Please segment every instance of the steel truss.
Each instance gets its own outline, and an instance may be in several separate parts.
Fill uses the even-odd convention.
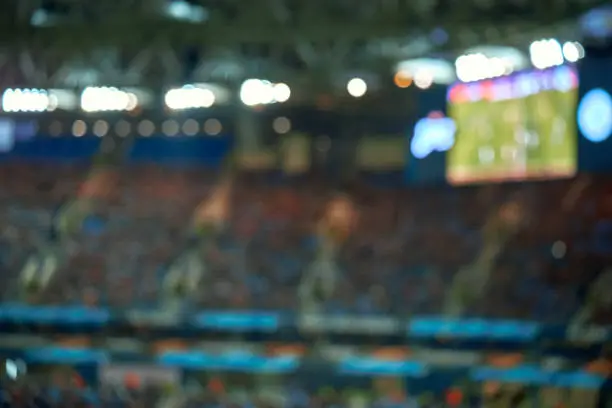
[[[170,20],[159,13],[161,0],[107,0],[99,2],[62,0],[58,3],[65,5],[62,23],[49,27],[32,27],[29,23],[32,13],[41,5],[39,0],[13,0],[11,13],[0,13],[0,53],[0,86],[77,87],[96,85],[136,86],[143,85],[153,87],[200,81],[235,82],[249,76],[310,81],[312,77],[327,78],[344,71],[389,71],[389,64],[403,58],[411,58],[430,53],[451,56],[471,46],[486,44],[524,46],[534,38],[560,36],[577,38],[576,16],[604,2],[600,0],[549,0],[534,2],[523,0],[473,0],[469,2],[454,0],[381,0],[362,2],[343,0],[273,0],[251,1],[229,0],[196,0],[207,12],[207,21],[195,24]],[[445,38],[435,40],[431,34],[437,31],[443,33]]]

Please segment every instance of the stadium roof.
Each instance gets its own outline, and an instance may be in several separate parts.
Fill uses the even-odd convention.
[[[91,85],[142,86],[152,87],[202,81],[224,83],[237,83],[249,77],[308,83],[326,83],[354,73],[391,75],[394,64],[402,60],[434,55],[452,60],[465,49],[478,45],[489,44],[526,48],[531,41],[538,38],[565,37],[572,40],[578,37],[577,16],[606,2],[602,0],[548,0],[544,1],[510,0],[497,1],[487,0],[454,1],[450,0],[370,0],[366,1],[332,0],[196,0],[185,1],[151,0],[5,0],[0,7],[0,86],[63,87],[82,87]]]

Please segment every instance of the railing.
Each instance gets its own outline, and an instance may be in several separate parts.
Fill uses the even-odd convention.
[[[186,316],[152,310],[135,310],[118,312],[102,309],[91,309],[84,307],[62,307],[30,306],[19,304],[5,304],[0,309],[0,325],[34,325],[70,328],[75,332],[86,329],[87,333],[103,333],[115,324],[165,329],[172,328],[183,331],[223,332],[237,335],[256,332],[266,334],[292,330],[302,333],[347,334],[377,337],[384,336],[397,336],[409,346],[424,341],[444,339],[521,345],[527,353],[547,342],[570,342],[580,333],[580,340],[590,343],[603,343],[612,340],[612,330],[608,328],[575,328],[547,325],[534,322],[476,319],[449,319],[441,317],[415,317],[408,319],[365,317],[330,317],[319,315],[295,316],[269,312],[244,312],[208,311]],[[183,350],[157,350],[146,357],[151,363],[184,369],[231,371],[280,374],[298,371],[315,359],[317,364],[336,374],[355,376],[372,376],[387,375],[418,378],[428,378],[440,370],[438,363],[409,354],[391,359],[386,357],[350,354],[322,362],[321,358],[288,353],[272,355],[255,351],[229,350],[214,352],[201,348],[187,348]],[[604,384],[606,377],[580,370],[565,370],[522,363],[508,368],[493,367],[484,360],[452,367],[465,377],[477,381],[517,382],[541,386],[599,388]],[[17,355],[30,363],[102,364],[123,358],[104,348],[77,348],[51,345],[30,347],[24,342],[22,347],[8,347],[8,351]],[[449,359],[447,367],[454,365]]]
[[[336,334],[375,335],[398,335],[414,339],[447,337],[470,340],[532,342],[541,340],[564,341],[580,340],[585,343],[603,343],[612,340],[612,327],[596,326],[577,327],[566,325],[544,324],[532,321],[480,319],[476,318],[457,319],[438,316],[416,316],[404,319],[385,317],[302,315],[262,311],[206,311],[184,315],[180,313],[169,313],[161,309],[129,309],[115,310],[103,308],[91,308],[83,306],[34,306],[15,303],[0,305],[0,323],[25,323],[51,325],[84,325],[101,327],[119,323],[155,327],[170,327],[192,330],[208,329],[213,330],[225,330],[238,333],[247,331],[272,332],[284,329],[297,329],[304,332]]]

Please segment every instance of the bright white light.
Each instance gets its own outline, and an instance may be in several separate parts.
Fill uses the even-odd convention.
[[[18,379],[17,378],[19,373],[18,372],[18,368],[15,362],[11,360],[7,360],[5,364],[5,370],[8,377],[12,380]]]
[[[563,55],[568,62],[576,62],[580,59],[584,57],[584,49],[580,43],[576,42],[567,42],[563,44],[562,52],[563,50]]]
[[[248,106],[252,106],[269,104],[286,102],[290,98],[291,92],[290,87],[283,83],[274,84],[267,80],[253,79],[249,79],[244,81],[240,89],[240,98],[243,103]]]
[[[48,95],[48,102],[47,111],[52,111],[56,110],[59,104],[59,100],[57,96],[52,94]]]
[[[579,54],[577,49],[576,46],[572,43],[566,42],[563,46],[563,55],[567,61],[572,62],[576,62],[579,58]]]
[[[263,91],[259,93],[260,103],[261,104],[271,104],[275,102],[274,95],[274,88],[273,90],[274,85],[269,81],[265,80],[261,80],[263,81],[260,81],[262,88]]]
[[[475,81],[488,78],[489,76],[489,62],[487,57],[483,54],[472,54],[460,56],[455,63],[457,75],[460,80],[466,82]]]
[[[128,99],[127,102],[126,109],[124,110],[131,111],[137,108],[138,104],[138,99],[135,94],[131,93],[126,93]]]
[[[47,91],[46,90],[32,89],[7,89],[2,96],[2,110],[6,112],[43,112],[49,110],[53,110],[55,107],[51,101]]]
[[[488,60],[489,66],[489,71],[491,75],[491,77],[499,77],[507,74],[508,69],[503,59],[497,57],[493,57]]]
[[[564,56],[562,48],[559,42],[555,39],[547,39],[535,41],[531,44],[529,49],[530,53],[530,58],[533,66],[539,69],[543,69],[555,66],[562,65],[564,62]]]
[[[347,90],[350,95],[356,98],[362,97],[367,91],[367,84],[363,79],[359,78],[353,78],[348,82],[347,86]]]
[[[417,87],[421,89],[428,89],[433,83],[433,77],[428,71],[422,70],[416,73],[414,77],[414,82]]]
[[[210,89],[193,87],[194,86],[185,86],[181,88],[169,90],[166,94],[164,99],[167,107],[173,110],[180,110],[202,108],[210,108],[215,102],[216,98],[214,93]]]
[[[199,6],[192,5],[182,0],[176,0],[167,5],[166,10],[167,15],[178,20],[190,22],[194,23],[198,23],[202,22],[206,20],[208,16],[206,10]]]
[[[136,95],[111,87],[89,87],[84,89],[81,95],[81,108],[86,112],[121,111],[128,111],[134,109],[138,104],[138,99]]]
[[[257,105],[262,104],[262,100],[266,99],[264,94],[268,92],[268,89],[262,81],[257,79],[248,79],[241,84],[240,94],[240,98],[243,103],[248,106],[253,106]]]
[[[490,58],[481,53],[476,53],[474,54],[469,54],[458,57],[455,63],[455,65],[457,76],[462,82],[470,82],[499,77],[512,73],[513,69],[512,63],[505,58],[497,57],[492,57]]]
[[[273,86],[273,96],[275,101],[281,103],[285,102],[289,99],[291,95],[291,91],[288,85],[287,85],[283,83],[278,83]]]

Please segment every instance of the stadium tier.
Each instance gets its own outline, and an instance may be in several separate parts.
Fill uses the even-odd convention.
[[[186,275],[192,269],[201,275],[192,296],[183,296],[180,305],[191,310],[206,309],[299,311],[302,276],[316,256],[318,236],[315,226],[332,192],[321,179],[311,179],[298,187],[269,187],[264,180],[237,180],[229,203],[228,218],[219,234],[192,250],[189,233],[191,217],[199,202],[206,199],[214,185],[213,172],[131,168],[104,182],[114,184],[100,190],[106,194],[67,202],[64,198],[81,184],[89,182],[78,167],[4,165],[1,172],[7,181],[2,187],[6,270],[5,301],[26,302],[36,305],[86,305],[97,307],[158,306],[174,267]],[[571,191],[576,182],[562,181],[497,187],[448,188],[407,191],[382,190],[372,194],[370,187],[359,187],[354,198],[360,220],[334,261],[333,296],[316,303],[317,311],[394,316],[442,313],[455,275],[477,255],[486,242],[479,231],[491,222],[490,210],[517,196],[521,220],[525,224],[504,243],[482,297],[473,302],[463,315],[523,319],[555,323],[567,321],[581,304],[581,293],[595,273],[576,266],[577,262],[597,248],[605,247],[607,220],[588,213],[600,205],[600,191],[608,185],[604,180],[589,186],[571,215],[572,223],[581,225],[580,231],[564,224],[569,215],[560,204]],[[48,243],[49,257],[57,258],[43,279],[40,275],[46,273],[45,259],[28,259],[28,254],[46,254],[44,235],[70,223],[71,217],[79,221],[59,250]],[[559,261],[554,257],[555,246],[572,247],[572,251]],[[27,281],[46,283],[40,290],[26,291]],[[73,208],[90,200],[92,209],[82,214]],[[192,260],[180,258],[195,251]]]

